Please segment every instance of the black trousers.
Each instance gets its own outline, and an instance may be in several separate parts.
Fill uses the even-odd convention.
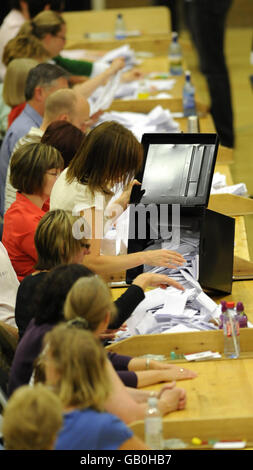
[[[186,24],[191,34],[193,42],[198,53],[200,68],[206,78],[210,95],[211,107],[211,112],[221,144],[228,147],[234,147],[234,141],[233,114],[230,83],[224,52],[225,21],[228,12],[233,0],[185,0],[185,4]]]

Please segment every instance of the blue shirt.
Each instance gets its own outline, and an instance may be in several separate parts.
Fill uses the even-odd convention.
[[[77,410],[64,414],[64,422],[63,427],[58,436],[55,447],[55,450],[116,450],[127,440],[133,436],[133,432],[117,417],[109,413],[96,411],[90,408],[82,410]]]
[[[11,156],[14,148],[18,140],[26,135],[30,131],[31,127],[40,127],[42,122],[42,116],[33,108],[28,104],[27,104],[22,112],[14,121],[7,131],[1,146],[0,157],[0,214],[3,218],[4,212],[5,190],[6,179],[9,162]]]

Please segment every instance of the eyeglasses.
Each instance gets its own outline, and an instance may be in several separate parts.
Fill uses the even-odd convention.
[[[55,37],[59,38],[64,41],[66,41],[66,37],[64,36],[59,35],[55,35]]]
[[[46,171],[46,174],[48,174],[55,177],[56,178],[58,178],[60,176],[60,172],[54,172]]]
[[[84,248],[88,250],[90,249],[90,243],[85,243],[81,242],[80,246],[81,244],[81,248]]]

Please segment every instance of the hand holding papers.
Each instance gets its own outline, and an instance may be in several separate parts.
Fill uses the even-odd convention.
[[[131,67],[138,64],[139,63],[136,58],[134,50],[130,48],[131,47],[127,44],[117,48],[116,48],[108,52],[98,61],[96,62],[110,64],[111,62],[117,58],[124,58],[126,65]]]
[[[109,108],[114,98],[117,89],[120,83],[121,77],[122,72],[120,71],[110,79],[104,87],[99,87],[92,95],[89,99],[90,109],[90,115],[93,115],[99,111]]]

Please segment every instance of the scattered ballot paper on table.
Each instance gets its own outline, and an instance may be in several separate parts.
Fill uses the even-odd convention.
[[[248,192],[245,183],[239,183],[232,185],[227,185],[226,180],[226,176],[218,172],[214,172],[211,188],[211,194],[232,194],[237,195],[246,196]]]
[[[127,112],[109,111],[102,114],[99,118],[97,125],[103,122],[110,121],[114,121],[118,122],[131,131],[141,143],[143,133],[176,133],[180,132],[180,127],[178,123],[174,120],[170,110],[164,109],[159,105],[152,109],[153,110],[146,114],[143,113]]]
[[[203,351],[205,352],[201,352],[192,354],[184,355],[185,359],[186,359],[189,361],[200,361],[204,360],[217,358],[221,358],[221,354],[217,352],[207,351]]]

